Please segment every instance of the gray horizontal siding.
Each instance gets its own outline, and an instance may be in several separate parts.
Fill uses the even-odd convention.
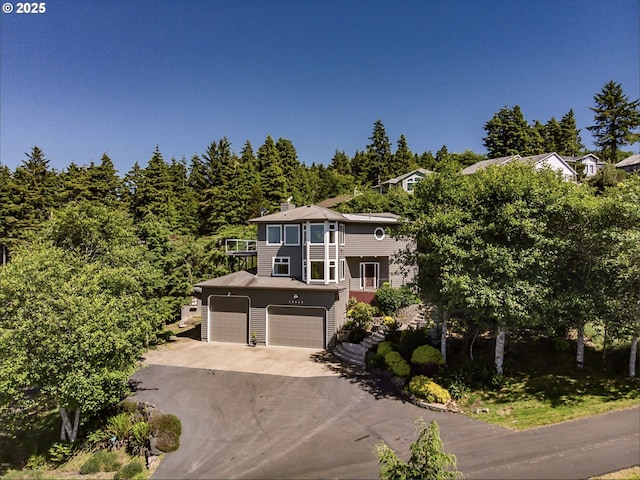
[[[390,232],[393,227],[388,225],[366,224],[347,224],[346,231],[346,237],[344,249],[344,256],[351,257],[363,255],[370,256],[392,256],[399,251],[404,249],[408,242],[397,240],[391,236]],[[377,240],[374,236],[374,232],[377,227],[381,227],[385,228],[385,237],[381,240]]]

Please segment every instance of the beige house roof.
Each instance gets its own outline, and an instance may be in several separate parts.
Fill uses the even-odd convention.
[[[467,167],[463,169],[461,173],[466,175],[475,173],[480,170],[486,168],[491,165],[501,165],[509,162],[515,159],[521,159],[520,155],[511,155],[513,156],[508,156],[491,159],[481,161]]]
[[[620,168],[640,164],[640,154],[635,154],[615,164],[615,167]]]
[[[423,174],[425,176],[434,172],[427,169],[419,168],[403,174],[394,178],[384,181],[373,187],[374,188],[379,188],[385,185],[395,185],[399,183],[404,179],[417,173]]]
[[[270,277],[264,276],[258,277],[254,271],[248,271],[244,270],[201,282],[196,284],[195,287],[210,287],[233,288],[260,289],[279,289],[290,290],[294,289],[305,290],[328,291],[338,291],[343,290],[347,287],[341,287],[337,284],[308,284],[294,278],[286,277]]]

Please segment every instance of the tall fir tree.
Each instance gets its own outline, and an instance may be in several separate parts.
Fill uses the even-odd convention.
[[[392,146],[386,133],[385,127],[379,118],[374,124],[372,135],[369,139],[371,143],[367,145],[366,153],[367,157],[367,162],[365,167],[366,179],[369,185],[375,185],[394,176],[391,170]]]
[[[617,83],[612,80],[604,85],[601,91],[594,96],[596,107],[589,107],[594,113],[594,124],[586,128],[593,133],[596,146],[600,148],[604,160],[615,164],[618,160],[618,154],[620,147],[638,142],[640,138],[638,131],[640,127],[640,98],[632,101],[624,94],[621,84]]]

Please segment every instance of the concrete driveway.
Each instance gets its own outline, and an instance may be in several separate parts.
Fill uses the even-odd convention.
[[[153,478],[378,478],[378,466],[372,455],[372,447],[382,439],[406,459],[410,443],[414,441],[413,424],[416,417],[438,421],[446,451],[457,455],[459,469],[469,478],[583,478],[640,464],[640,408],[632,409],[523,432],[515,432],[460,416],[424,410],[395,398],[384,383],[356,370],[345,368],[326,352],[302,349],[209,344],[184,339],[147,354],[146,366],[133,375],[138,384],[135,396],[179,416],[183,425],[180,450],[167,455]]]

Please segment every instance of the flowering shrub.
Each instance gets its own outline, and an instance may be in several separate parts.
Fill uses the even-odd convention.
[[[412,378],[409,384],[409,391],[414,394],[425,399],[426,401],[434,403],[440,403],[444,404],[450,401],[451,398],[449,393],[446,389],[434,382],[429,378],[423,375],[419,375]]]

